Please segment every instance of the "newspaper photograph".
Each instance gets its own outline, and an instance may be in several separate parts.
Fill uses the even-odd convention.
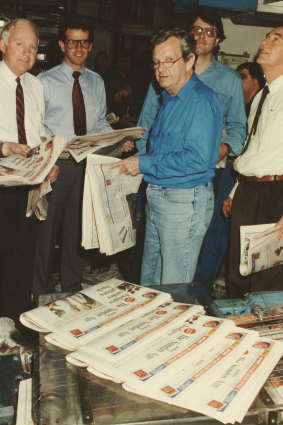
[[[141,137],[144,131],[144,129],[140,127],[131,127],[128,128],[99,133],[85,135],[83,136],[77,136],[67,143],[67,149],[76,162],[80,162],[90,154],[94,153],[107,156],[120,157],[122,153],[122,145],[128,140],[135,140]]]
[[[135,212],[136,200],[136,195],[143,177],[142,175],[134,176],[119,174],[119,168],[110,169],[109,165],[118,160],[113,158],[96,155],[90,155],[87,159],[83,200],[83,223],[82,246],[87,249],[99,248],[100,252],[107,255],[111,255],[134,246],[136,241],[136,216]]]
[[[36,185],[42,182],[49,173],[63,150],[65,148],[66,142],[61,136],[56,136],[48,141],[43,142],[28,151],[25,157],[18,154],[12,155],[6,158],[1,159],[0,170],[0,186],[7,186],[30,185]]]
[[[279,265],[283,263],[283,241],[277,241],[276,239],[278,232],[278,228],[275,227],[276,222],[275,223],[267,224],[247,226],[240,226],[241,255],[240,260],[240,273],[245,276]]]
[[[112,278],[81,291],[21,314],[20,318],[21,322],[26,326],[38,331],[47,332],[54,332],[46,339],[54,344],[60,346],[68,346],[70,350],[89,342],[93,338],[105,333],[109,330],[122,324],[134,317],[139,315],[171,300],[171,296],[169,294],[154,290],[127,282]]]

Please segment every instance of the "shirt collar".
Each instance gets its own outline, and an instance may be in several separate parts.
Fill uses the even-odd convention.
[[[282,87],[283,87],[283,75],[281,75],[269,84],[268,83],[269,90],[271,95],[276,92],[276,91]]]
[[[74,71],[65,61],[66,60],[63,60],[61,65],[64,72],[68,78],[69,79],[72,81],[73,81],[73,77],[72,75]],[[83,80],[85,73],[85,67],[84,67],[79,71],[81,74],[80,78],[82,78]]]
[[[191,91],[197,82],[198,78],[194,72],[191,77],[179,91],[176,95],[172,96],[171,96],[165,91],[166,90],[162,91],[163,100],[164,102],[168,102],[169,100],[174,98],[174,99],[178,98],[179,99],[183,102],[187,99],[188,95]]]
[[[0,63],[2,74],[8,85],[16,85],[16,81],[17,75],[16,75],[13,73],[3,59]],[[25,74],[23,74],[20,78],[23,83],[25,79]]]

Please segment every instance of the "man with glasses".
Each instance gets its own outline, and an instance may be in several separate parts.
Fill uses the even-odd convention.
[[[195,39],[184,30],[176,30],[166,31],[162,30],[152,38],[153,56],[153,66],[156,78],[162,90],[162,105],[152,127],[149,141],[150,145],[148,153],[130,157],[111,165],[112,168],[121,167],[120,172],[132,175],[143,173],[147,183],[146,232],[142,266],[141,284],[146,285],[154,285],[189,282],[193,278],[198,257],[203,238],[211,219],[214,200],[212,182],[215,171],[222,126],[222,113],[220,104],[214,92],[200,81],[193,71],[195,60]]]
[[[233,186],[234,182],[233,169],[231,159],[226,162],[228,154],[232,158],[240,154],[246,135],[246,117],[245,113],[243,91],[240,78],[235,71],[216,61],[214,57],[219,45],[225,38],[222,21],[218,14],[216,9],[207,7],[199,7],[194,13],[190,33],[195,37],[197,60],[195,66],[195,72],[201,81],[214,90],[222,107],[223,119],[223,129],[221,143],[219,149],[217,170],[214,180],[215,202],[213,217],[204,241],[194,280],[204,290],[210,292],[214,281],[218,275],[226,250],[228,239],[228,220],[222,216],[222,203]],[[160,107],[160,96],[153,83],[149,88],[138,124],[147,129],[143,134],[142,138],[136,142],[139,152],[145,152],[147,138],[153,121]],[[203,115],[203,126],[207,119]]]
[[[59,46],[64,55],[64,62],[39,76],[44,88],[45,110],[45,130],[48,136],[59,134],[69,141],[76,135],[102,132],[112,130],[105,118],[106,108],[105,90],[102,78],[97,74],[85,67],[85,63],[93,44],[93,31],[87,23],[77,18],[70,18],[61,26],[59,36]],[[60,175],[51,194],[47,220],[39,225],[34,276],[34,293],[36,300],[39,294],[54,291],[52,276],[53,272],[55,244],[60,242],[61,252],[60,270],[62,290],[66,292],[76,291],[81,288],[83,265],[82,249],[80,245],[81,239],[81,212],[84,171],[84,163],[77,164],[71,157],[59,159]],[[80,101],[79,109],[75,109],[78,96]],[[80,96],[75,95],[75,85],[77,92]]]

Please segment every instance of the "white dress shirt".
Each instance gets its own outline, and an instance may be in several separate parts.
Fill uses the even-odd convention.
[[[268,84],[269,92],[263,104],[262,109],[257,128],[256,134],[252,136],[247,150],[244,154],[239,156],[235,162],[234,167],[237,172],[243,175],[261,177],[267,175],[279,175],[283,174],[283,75]],[[259,101],[261,97],[262,91],[260,91],[255,97],[251,107],[248,123],[249,131],[252,125]],[[237,183],[229,195],[232,198],[237,187]]]
[[[21,84],[24,92],[25,112],[25,127],[27,143],[30,147],[34,147],[41,143],[40,136],[44,136],[44,101],[42,85],[38,79],[29,73],[24,73],[21,78]],[[1,95],[0,102],[0,114],[1,118],[0,125],[0,140],[14,142],[18,143],[18,133],[16,117],[16,79],[17,77],[2,60],[0,63],[0,91]]]

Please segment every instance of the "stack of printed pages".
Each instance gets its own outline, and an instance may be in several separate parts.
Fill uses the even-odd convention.
[[[71,351],[66,357],[67,361],[78,366],[87,367],[90,372],[100,377],[121,383],[126,390],[144,396],[210,416],[224,423],[241,422],[260,389],[283,354],[283,346],[282,342],[260,337],[257,332],[237,327],[233,321],[207,316],[201,306],[174,302],[169,294],[113,278],[89,288],[24,313],[21,317],[22,323],[31,328],[43,332],[52,332],[45,336],[49,342]]]

